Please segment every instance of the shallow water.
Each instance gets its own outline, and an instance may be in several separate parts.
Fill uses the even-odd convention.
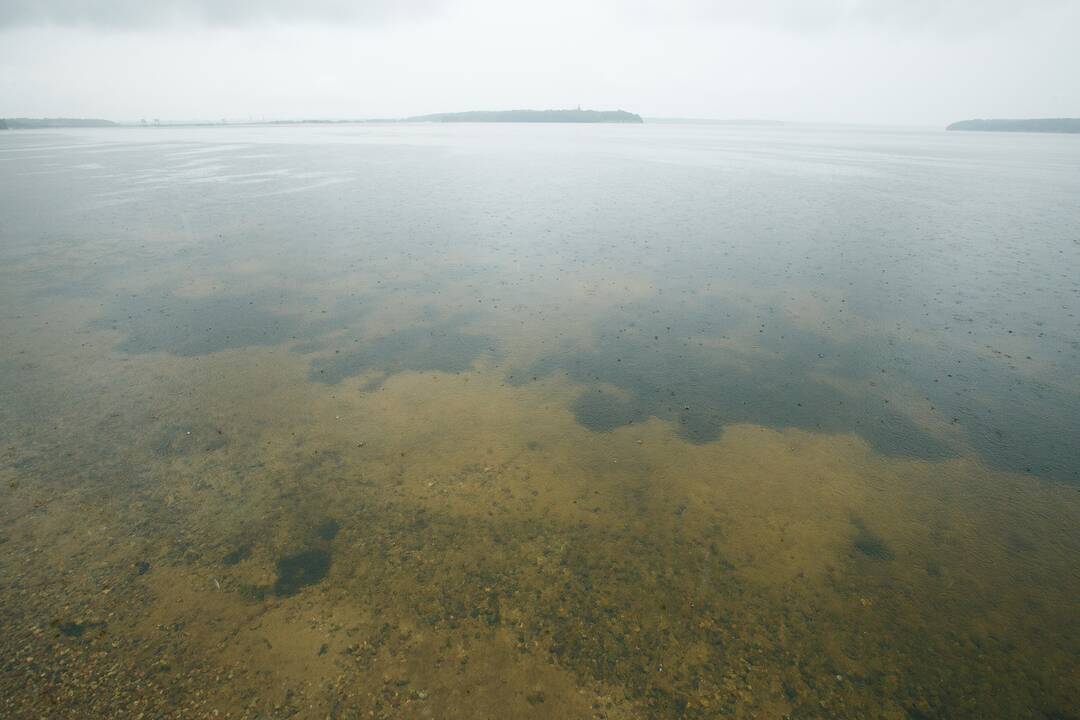
[[[834,128],[646,124],[642,126],[335,126],[138,129],[0,133],[0,715],[28,717],[952,718],[1080,718],[1080,671],[1080,147],[1073,137]]]

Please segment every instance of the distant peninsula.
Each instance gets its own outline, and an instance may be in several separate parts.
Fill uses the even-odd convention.
[[[979,131],[1012,132],[1065,133],[1080,133],[1080,118],[1041,118],[1039,119],[977,119],[961,121],[949,125],[946,129],[950,131]]]
[[[450,113],[439,113],[405,118],[401,122],[455,122],[502,123],[643,123],[640,115],[621,110],[609,111],[585,110],[579,109],[546,110],[473,111]]]
[[[73,128],[100,127],[110,127],[118,124],[108,120],[91,118],[1,118],[0,123],[0,129],[6,127],[12,129]]]

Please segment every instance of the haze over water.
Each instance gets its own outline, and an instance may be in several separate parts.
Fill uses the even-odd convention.
[[[455,718],[1076,718],[1080,702],[1080,171],[1077,138],[818,126],[646,125],[641,126],[389,125],[121,129],[2,133],[0,146],[0,715],[11,717]]]

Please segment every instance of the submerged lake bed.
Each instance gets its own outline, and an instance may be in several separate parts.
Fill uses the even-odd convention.
[[[634,126],[370,125],[14,131],[0,135],[0,708],[4,717],[475,718],[1080,718],[1080,671],[1080,147],[1072,137],[956,134],[878,128],[648,123]]]

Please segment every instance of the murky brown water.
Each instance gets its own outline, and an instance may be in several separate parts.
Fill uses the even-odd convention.
[[[0,134],[0,715],[5,717],[464,718],[1080,718],[1080,319],[1080,147],[1072,138],[814,129],[646,125],[642,127],[315,127],[122,130]]]

